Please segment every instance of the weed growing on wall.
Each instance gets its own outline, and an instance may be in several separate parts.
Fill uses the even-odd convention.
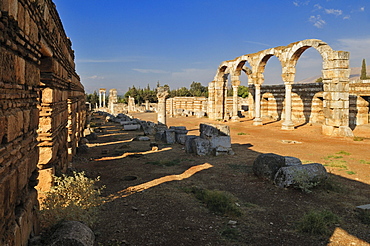
[[[73,220],[82,221],[90,226],[95,222],[98,208],[102,203],[103,199],[100,195],[103,188],[95,189],[95,184],[100,178],[92,179],[85,176],[84,172],[73,172],[72,176],[63,175],[60,177],[54,176],[55,181],[55,185],[45,194],[46,196],[41,204],[41,209],[40,214],[41,218],[41,227],[46,228],[51,227],[60,221],[67,220]]]

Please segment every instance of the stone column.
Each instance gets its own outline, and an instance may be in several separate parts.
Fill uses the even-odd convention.
[[[105,99],[106,97],[106,92],[104,89],[103,94],[103,106],[105,109],[106,105]]]
[[[170,105],[169,106],[169,115],[170,117],[174,117],[174,100],[173,98],[169,98],[168,101]]]
[[[261,90],[261,85],[259,84],[255,84],[255,116],[254,120],[253,125],[257,126],[261,126],[262,125],[261,112],[261,93],[260,88]]]
[[[103,91],[99,90],[99,108],[101,108],[102,104],[101,98],[102,94],[101,96],[102,92]]]
[[[214,90],[215,86],[214,84],[215,82],[213,81],[209,83],[208,88],[208,95],[207,110],[207,114],[210,119],[214,119],[214,99],[215,101]]]
[[[145,103],[145,110],[147,111],[151,110],[149,108],[149,100],[146,100]]]
[[[294,130],[294,125],[291,119],[292,117],[292,100],[291,96],[292,90],[292,84],[288,82],[289,83],[285,83],[285,120],[282,124],[282,130]]]
[[[166,125],[166,98],[168,95],[168,87],[157,87],[158,108],[157,115],[158,124]]]
[[[237,121],[239,120],[238,111],[238,87],[240,83],[241,82],[239,81],[235,82],[231,83],[233,84],[233,106],[232,117],[232,121]],[[236,82],[240,82],[238,83]]]

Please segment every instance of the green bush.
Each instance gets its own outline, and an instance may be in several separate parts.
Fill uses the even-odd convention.
[[[96,221],[96,215],[98,211],[98,207],[102,204],[103,200],[100,196],[101,192],[104,187],[97,189],[94,186],[97,181],[99,181],[99,177],[95,179],[88,179],[83,172],[78,173],[74,171],[72,176],[62,175],[62,177],[54,176],[55,184],[49,191],[45,193],[45,197],[41,204],[40,216],[41,222],[41,226],[44,228],[48,228],[64,220],[75,220],[82,221],[90,226]]]
[[[194,187],[193,186],[190,190],[194,195],[197,199],[204,203],[208,209],[216,214],[221,215],[225,215],[238,216],[242,215],[240,208],[236,204],[236,198],[231,194],[226,192],[215,190],[210,190]]]
[[[323,210],[325,211],[311,211],[308,213],[306,213],[298,223],[298,229],[300,232],[317,235],[325,235],[329,233],[329,228],[327,227],[334,225],[335,223],[339,223],[339,217],[331,212],[332,211]]]
[[[360,212],[359,210],[358,216],[362,223],[368,225],[370,225],[370,211],[366,210],[361,210]]]

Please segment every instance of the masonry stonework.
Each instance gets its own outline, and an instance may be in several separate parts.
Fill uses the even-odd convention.
[[[0,7],[0,219],[0,245],[27,245],[28,238],[38,233],[38,226],[37,211],[39,207],[37,199],[38,194],[35,188],[38,182],[37,178],[40,172],[40,183],[51,183],[50,178],[54,170],[65,171],[75,153],[81,133],[85,123],[85,112],[84,89],[75,70],[74,53],[71,47],[71,42],[66,35],[54,4],[51,0],[0,0]]]

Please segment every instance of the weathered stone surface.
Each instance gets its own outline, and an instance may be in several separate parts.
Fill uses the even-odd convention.
[[[212,147],[213,149],[219,147],[227,148],[231,148],[231,140],[230,136],[218,136],[210,138],[209,139],[211,145],[211,149]]]
[[[303,186],[304,184],[308,184],[317,183],[322,181],[326,179],[328,174],[325,168],[322,164],[316,163],[310,163],[312,164],[298,165],[283,167],[281,167],[277,172],[274,179],[275,184],[280,187],[299,186]]]
[[[193,151],[196,155],[207,155],[209,154],[211,150],[210,148],[210,144],[209,140],[208,140],[201,138],[197,137],[199,138],[196,138],[192,141]]]
[[[295,157],[285,156],[284,155],[285,161],[285,166],[289,166],[302,165],[302,163],[300,159]]]
[[[262,154],[258,156],[255,160],[253,164],[253,171],[255,175],[261,178],[272,180],[274,180],[274,178],[279,169],[285,166],[285,157],[276,154],[270,153],[265,153],[267,154]]]
[[[230,131],[229,126],[221,124],[215,124],[205,123],[201,123],[200,125],[200,129],[201,137],[206,138],[208,138],[220,136],[228,136],[230,135]]]
[[[188,153],[194,153],[193,144],[193,142],[195,138],[199,138],[198,136],[192,135],[186,135],[185,140],[185,152]]]
[[[48,246],[57,246],[61,245],[70,246],[94,246],[95,236],[93,232],[89,227],[82,223],[77,221],[67,221],[61,223],[52,235],[50,240]]]
[[[176,141],[176,135],[175,130],[171,129],[169,129],[164,132],[164,136],[165,140],[164,141],[168,144],[174,144]]]
[[[125,131],[131,131],[138,130],[140,129],[140,125],[138,124],[133,124],[131,125],[124,125],[123,128]]]
[[[86,118],[84,89],[75,70],[74,55],[69,38],[67,38],[53,1],[42,1],[35,5],[29,1],[11,0],[0,1],[0,143],[0,150],[6,147],[6,151],[0,151],[0,245],[27,245],[27,241],[30,235],[38,233],[38,221],[36,212],[38,208],[37,193],[34,188],[37,184],[37,174],[40,167],[40,183],[50,187],[52,173],[48,168],[57,169],[62,172],[66,170],[77,148],[79,140],[82,136]]]

